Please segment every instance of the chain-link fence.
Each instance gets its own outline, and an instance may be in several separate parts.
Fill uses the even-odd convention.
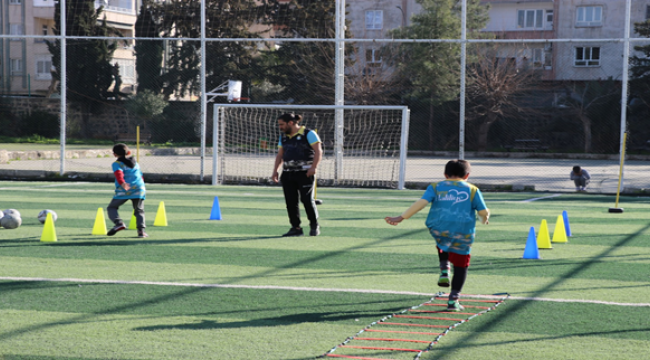
[[[439,180],[446,160],[462,156],[473,162],[472,178],[477,184],[541,190],[574,190],[569,174],[573,165],[581,165],[592,173],[592,191],[614,192],[619,178],[622,132],[628,133],[623,186],[629,192],[650,187],[644,176],[650,156],[650,24],[650,1],[611,0],[604,5],[576,5],[569,1],[541,1],[526,7],[515,1],[461,0],[339,1],[330,0],[182,1],[1,0],[0,5],[0,144],[18,140],[45,143],[59,141],[64,145],[0,147],[0,171],[35,170],[69,173],[109,173],[112,143],[121,141],[134,146],[137,129],[140,135],[139,156],[144,173],[186,177],[209,183],[212,172],[213,104],[232,102],[259,104],[346,105],[406,105],[410,110],[406,183]],[[259,126],[272,129],[277,123],[271,114]],[[227,84],[235,79],[242,87],[235,94]],[[242,138],[254,129],[236,126]],[[264,136],[273,147],[278,137]],[[269,159],[266,172],[270,178],[273,162]],[[259,168],[249,175],[260,179]],[[344,115],[340,121],[355,123]]]

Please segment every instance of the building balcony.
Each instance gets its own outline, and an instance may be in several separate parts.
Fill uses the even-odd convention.
[[[136,15],[135,6],[134,1],[130,0],[95,0],[95,8],[97,9],[102,6],[107,13],[110,12],[120,13],[132,15]]]

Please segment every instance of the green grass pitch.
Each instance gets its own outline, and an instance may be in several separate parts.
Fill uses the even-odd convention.
[[[394,228],[383,222],[384,216],[400,215],[423,191],[319,188],[321,237],[281,238],[290,227],[280,187],[193,186],[149,184],[145,205],[149,238],[138,239],[134,230],[125,230],[112,237],[91,235],[97,209],[110,203],[113,186],[107,183],[0,182],[0,209],[14,208],[22,212],[23,226],[14,230],[0,229],[0,360],[259,359],[298,360],[316,358],[378,319],[424,302],[438,291],[436,246],[424,226],[425,210]],[[477,235],[464,294],[510,293],[511,298],[495,309],[452,330],[421,359],[642,359],[650,348],[650,221],[648,217],[648,198],[621,197],[622,214],[607,213],[614,204],[614,196],[568,194],[527,202],[523,200],[551,195],[543,193],[483,193],[493,214],[488,226],[477,224]],[[541,260],[522,259],[529,229],[546,219],[552,236],[557,216],[567,210],[573,235],[567,243],[553,244],[553,250],[540,250]],[[58,242],[40,242],[43,227],[36,218],[42,209],[52,209],[59,215],[55,225]],[[411,360],[414,354],[373,350],[355,352],[359,356]],[[160,201],[164,201],[169,227],[152,227]],[[219,197],[223,221],[208,220],[215,195]],[[120,209],[128,222],[131,210],[129,202]],[[417,347],[422,345],[386,344],[399,347]]]

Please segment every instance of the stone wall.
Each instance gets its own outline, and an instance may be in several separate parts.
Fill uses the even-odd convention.
[[[6,164],[12,161],[29,160],[45,160],[60,159],[60,150],[36,151],[14,151],[0,150],[0,164]],[[139,153],[143,156],[153,155],[151,156],[171,156],[190,155],[197,156],[201,154],[201,148],[195,147],[180,147],[178,148],[163,148],[141,149]],[[112,149],[92,149],[90,150],[66,150],[65,155],[66,159],[85,159],[108,157],[113,157]],[[212,154],[212,148],[206,148],[206,154]]]

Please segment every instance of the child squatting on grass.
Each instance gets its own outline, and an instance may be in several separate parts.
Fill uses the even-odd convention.
[[[119,143],[113,147],[114,156],[118,159],[112,165],[112,170],[115,176],[115,194],[107,209],[109,219],[116,225],[106,233],[109,236],[113,236],[119,231],[126,229],[125,224],[119,216],[118,208],[128,200],[132,201],[137,227],[137,235],[140,239],[148,237],[147,233],[144,231],[145,227],[144,201],[146,196],[146,190],[142,172],[139,165],[136,161],[127,145]]]
[[[395,217],[386,217],[385,221],[391,225],[398,225],[402,220],[407,219],[426,207],[431,202],[431,207],[426,221],[426,225],[437,244],[441,273],[437,284],[442,287],[449,287],[450,283],[449,279],[450,261],[454,266],[454,270],[448,302],[447,310],[457,312],[463,309],[459,302],[460,293],[465,282],[470,261],[470,250],[475,237],[476,217],[476,210],[483,224],[488,224],[490,213],[485,203],[481,192],[477,187],[467,182],[470,172],[470,163],[465,160],[451,160],[445,165],[444,175],[446,180],[429,185],[423,196],[407,209],[402,215]]]

